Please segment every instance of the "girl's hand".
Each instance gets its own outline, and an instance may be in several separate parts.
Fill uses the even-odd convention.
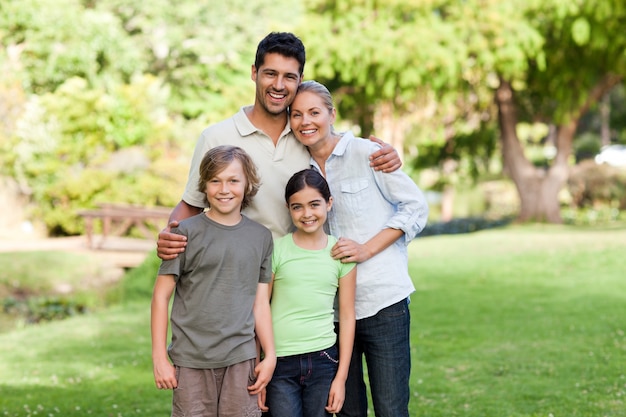
[[[341,411],[343,405],[345,400],[345,381],[339,381],[336,379],[334,379],[329,392],[328,403],[325,409],[328,413],[335,414]]]

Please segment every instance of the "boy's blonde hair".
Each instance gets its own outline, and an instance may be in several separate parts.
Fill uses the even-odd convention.
[[[200,164],[198,186],[198,190],[204,194],[206,190],[206,183],[216,176],[235,160],[239,160],[242,166],[246,180],[246,185],[242,202],[241,209],[246,208],[257,193],[261,183],[256,167],[249,155],[242,149],[236,146],[222,145],[210,149],[204,156]],[[205,201],[208,206],[208,201],[205,194]]]

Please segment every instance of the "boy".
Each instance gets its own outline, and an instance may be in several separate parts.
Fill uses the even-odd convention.
[[[200,163],[198,189],[206,195],[208,210],[180,222],[177,232],[187,237],[186,251],[173,260],[163,261],[155,284],[152,302],[152,350],[155,382],[158,389],[174,389],[172,416],[261,416],[261,400],[257,398],[270,380],[276,364],[269,301],[269,285],[271,274],[272,234],[267,228],[241,214],[258,190],[260,183],[255,167],[250,158],[241,148],[225,145],[210,149]],[[166,349],[169,300],[176,290],[170,319],[172,332],[171,345]],[[258,361],[255,334],[265,355],[262,361]],[[168,361],[168,354],[173,364]]]

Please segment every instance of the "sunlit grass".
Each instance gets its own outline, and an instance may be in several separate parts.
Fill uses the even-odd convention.
[[[170,393],[156,390],[152,381],[149,329],[149,308],[146,303],[113,308],[95,314],[27,328],[0,336],[0,410],[7,416],[26,416],[33,415],[56,416],[147,416],[168,415]]]
[[[419,240],[412,246],[411,265],[417,288],[412,304],[413,320],[412,326],[414,361],[412,380],[412,416],[589,416],[626,416],[624,401],[626,393],[626,283],[623,264],[626,251],[626,231],[596,231],[549,226],[536,226],[492,231],[454,237],[444,236]]]
[[[626,230],[592,230],[553,226],[514,226],[471,234],[422,238],[411,244],[411,269],[417,289],[411,302],[413,351],[411,416],[524,417],[626,417],[626,281],[623,262],[626,255]],[[121,298],[133,301],[88,315],[0,334],[0,416],[167,416],[170,411],[171,392],[156,390],[152,378],[149,330],[149,295],[156,263],[150,262],[124,283]]]

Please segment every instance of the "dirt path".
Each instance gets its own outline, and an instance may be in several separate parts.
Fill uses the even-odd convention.
[[[119,268],[132,268],[137,266],[143,262],[148,254],[155,248],[155,241],[129,238],[108,237],[105,242],[101,242],[101,236],[95,236],[94,242],[100,246],[96,249],[88,248],[85,236],[74,236],[72,237],[50,238],[5,239],[0,239],[0,252],[37,251],[64,251],[89,254],[100,259],[106,264]]]

